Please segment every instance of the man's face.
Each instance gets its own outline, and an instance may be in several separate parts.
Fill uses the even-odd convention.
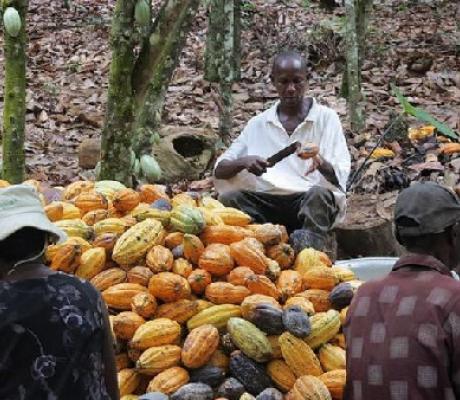
[[[306,72],[300,60],[292,57],[286,57],[278,62],[273,71],[271,77],[273,83],[278,93],[282,105],[292,107],[301,105],[306,87]]]

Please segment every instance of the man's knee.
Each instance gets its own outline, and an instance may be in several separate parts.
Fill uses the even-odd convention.
[[[332,191],[324,187],[319,186],[315,186],[311,188],[306,192],[305,191],[304,198],[308,197],[315,198],[313,197],[325,198],[323,199],[329,198],[333,195]]]
[[[239,204],[239,203],[244,197],[244,193],[241,191],[230,191],[221,194],[218,196],[218,200],[223,204],[228,207],[231,207]]]

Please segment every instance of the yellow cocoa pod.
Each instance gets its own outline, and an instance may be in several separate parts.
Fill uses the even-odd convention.
[[[332,345],[326,343],[320,347],[319,353],[318,353],[320,361],[324,371],[330,371],[338,369],[345,369],[346,365],[346,354],[345,350],[338,346]]]
[[[311,327],[311,331],[309,335],[304,339],[307,344],[313,349],[317,349],[318,347],[332,339],[339,331],[341,326],[340,321],[339,312],[335,310],[331,310],[321,313],[317,313],[310,318]]]
[[[241,317],[241,307],[237,305],[231,304],[223,304],[209,307],[200,312],[187,321],[187,326],[189,330],[196,328],[202,325],[209,324],[214,325],[217,329],[221,329],[227,326],[227,321],[232,317]]]
[[[171,367],[176,366],[180,363],[181,355],[181,348],[176,345],[162,345],[164,346],[153,347],[149,348],[142,353],[136,363],[136,368],[138,372],[147,375],[155,375]]]
[[[173,393],[183,386],[188,383],[189,379],[189,375],[187,371],[183,368],[179,367],[172,367],[161,372],[150,381],[147,388],[147,392],[160,392],[168,395]]]
[[[79,265],[75,273],[75,275],[84,279],[90,280],[98,274],[104,269],[106,260],[106,253],[104,248],[100,247],[95,247],[84,252],[81,257]]]
[[[107,218],[103,220],[96,222],[93,226],[96,237],[102,234],[107,233],[123,234],[129,227],[129,222],[121,218],[115,218]]]
[[[124,396],[132,393],[136,390],[140,383],[140,375],[133,369],[123,369],[118,372],[118,383],[120,394],[120,396]]]
[[[265,362],[272,358],[272,349],[269,341],[264,333],[252,323],[241,318],[233,317],[228,320],[227,325],[227,330],[231,337],[232,341],[244,354],[258,362]]]
[[[176,322],[166,318],[159,318],[142,324],[135,332],[130,343],[130,346],[135,349],[145,350],[152,347],[175,343],[180,338],[181,330],[180,325]]]
[[[287,332],[285,332],[279,337],[279,341],[283,357],[291,369],[294,374],[298,377],[305,375],[310,375],[317,376],[323,373],[319,360],[311,348],[301,339]]]
[[[308,400],[312,399],[325,400],[332,400],[331,395],[328,389],[324,383],[318,378],[314,376],[305,375],[298,378],[295,383],[288,395],[290,400]]]
[[[129,265],[144,257],[148,250],[153,246],[155,241],[162,230],[162,226],[161,223],[153,219],[147,219],[135,225],[122,234],[120,238],[117,241],[113,250],[112,259],[119,264],[124,265]]]

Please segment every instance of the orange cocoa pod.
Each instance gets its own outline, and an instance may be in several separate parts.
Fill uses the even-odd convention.
[[[100,209],[107,209],[108,205],[108,201],[102,194],[95,192],[82,192],[75,198],[74,202],[75,206],[79,208],[83,212],[81,213],[85,214],[90,211]]]
[[[254,275],[254,273],[250,268],[242,266],[233,269],[227,276],[227,282],[231,283],[235,285],[241,285],[245,286],[248,278]]]
[[[155,296],[155,298],[159,299],[165,302],[172,302],[190,297],[191,292],[190,285],[186,279],[176,274],[169,272],[160,272],[152,277],[149,282],[149,287],[148,285],[149,292]]]
[[[200,311],[199,302],[197,301],[185,299],[182,299],[175,302],[162,304],[158,308],[155,315],[156,318],[167,318],[182,324],[186,322]]]
[[[135,392],[140,382],[140,375],[133,369],[123,369],[118,372],[118,384],[119,388],[120,396],[123,396],[131,394]]]
[[[230,251],[231,255],[236,262],[240,266],[246,266],[253,270],[257,274],[263,275],[266,271],[268,266],[268,260],[263,251],[263,245],[254,238],[248,238],[238,242],[230,244]]]
[[[172,367],[161,372],[157,375],[150,381],[148,385],[147,392],[160,392],[169,395],[173,393],[183,386],[188,383],[189,379],[189,373],[184,368],[178,367]]]
[[[293,248],[289,244],[281,243],[276,245],[269,247],[267,251],[267,256],[272,259],[278,262],[281,269],[286,269],[290,268],[293,264],[295,260],[295,253]]]
[[[283,270],[280,274],[279,278],[277,280],[276,285],[278,289],[281,293],[283,300],[287,299],[302,291],[302,278],[300,274],[296,271],[292,270]]]
[[[149,184],[144,184],[139,187],[139,191],[140,201],[146,203],[152,203],[159,199],[164,199],[169,201],[169,198],[165,192],[163,187],[159,185]]]
[[[181,358],[184,365],[189,368],[198,368],[204,365],[209,361],[219,344],[219,334],[217,328],[209,324],[205,324],[190,331],[184,342],[181,354]]]
[[[110,287],[102,292],[102,296],[107,305],[112,308],[120,310],[131,310],[131,302],[133,297],[137,294],[143,292],[147,290],[145,287],[138,284],[128,283],[121,283]]]
[[[323,266],[319,266],[310,269],[306,272],[302,274],[303,289],[314,289],[331,290],[338,284],[338,280],[332,268]]]
[[[51,263],[50,268],[54,270],[59,270],[68,273],[73,273],[79,265],[82,253],[82,249],[80,245],[74,244],[67,244],[59,248],[56,253],[52,259]]]
[[[172,252],[164,246],[158,245],[154,245],[148,252],[146,258],[146,264],[150,269],[153,273],[157,273],[161,272],[170,271],[172,270],[174,258]]]
[[[92,278],[90,281],[93,286],[101,292],[117,284],[126,282],[127,275],[126,272],[119,268],[111,268],[101,272]]]
[[[317,144],[313,143],[305,143],[297,152],[298,157],[305,160],[311,158],[316,157],[319,153],[319,148]]]
[[[227,274],[233,269],[234,265],[234,261],[231,255],[230,248],[228,245],[220,244],[209,244],[199,258],[198,264],[200,268],[208,271],[211,275],[218,276],[222,276]]]
[[[199,295],[203,293],[208,285],[212,282],[211,275],[209,272],[203,269],[196,269],[187,277],[188,281],[193,292],[194,293]]]
[[[246,285],[249,290],[252,294],[260,294],[272,297],[278,300],[281,294],[276,286],[269,278],[264,275],[259,275],[253,274],[247,278]]]
[[[145,293],[139,293],[134,296],[131,301],[131,305],[132,311],[136,313],[142,317],[148,319],[153,318],[157,309],[157,303],[155,297],[146,291]]]
[[[96,223],[105,219],[109,217],[109,214],[107,209],[95,209],[97,210],[92,210],[87,212],[82,218],[83,222],[85,222],[88,226],[92,226]]]
[[[171,250],[178,246],[183,244],[184,233],[180,232],[173,232],[166,235],[164,242],[165,247],[166,247]]]
[[[141,266],[136,266],[132,268],[127,272],[127,281],[130,283],[137,283],[146,287],[148,286],[149,281],[154,274],[153,273],[149,268]]]
[[[214,243],[226,244],[228,245],[235,242],[238,242],[248,237],[254,237],[254,233],[249,229],[237,226],[219,225],[213,226],[207,226],[203,231],[200,237],[204,244],[208,245]]]
[[[183,258],[179,258],[175,260],[174,259],[173,265],[172,272],[185,278],[189,278],[187,277],[192,273],[193,269],[192,265],[190,262]]]
[[[106,253],[104,248],[100,247],[94,247],[84,252],[81,257],[79,265],[75,271],[75,275],[81,278],[89,280],[98,274],[104,269],[106,261]]]
[[[216,282],[210,284],[206,287],[205,294],[206,298],[215,304],[240,304],[245,298],[251,294],[251,293],[246,287],[242,286],[236,286],[226,282]]]
[[[52,202],[46,206],[45,205],[44,210],[49,220],[53,222],[63,219],[64,211],[64,207],[62,203],[58,202]]]
[[[128,212],[135,208],[140,202],[140,195],[135,190],[128,188],[122,189],[116,192],[112,200],[113,207],[118,211],[124,213]]]
[[[327,311],[332,308],[329,298],[329,291],[318,289],[309,289],[302,292],[296,294],[296,298],[298,296],[303,297],[310,301],[313,305],[315,312],[323,312]]]
[[[140,316],[134,312],[130,311],[125,311],[120,313],[113,318],[113,331],[116,337],[123,340],[131,340],[131,339],[136,331],[141,325],[145,323],[145,319]]]

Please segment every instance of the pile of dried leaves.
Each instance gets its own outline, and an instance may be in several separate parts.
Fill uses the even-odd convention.
[[[107,75],[110,62],[108,39],[114,0],[74,0],[70,9],[66,9],[62,0],[30,0],[27,118],[27,162],[30,177],[62,185],[78,178],[81,171],[78,166],[77,148],[84,138],[100,136],[107,96]],[[388,122],[391,111],[399,111],[400,107],[391,93],[389,83],[395,83],[413,104],[420,106],[455,130],[459,131],[460,85],[455,43],[456,3],[451,1],[382,0],[376,2],[370,21],[369,52],[363,71],[363,82],[367,120],[367,130],[357,136],[346,130],[355,169],[363,161]],[[294,47],[307,54],[310,67],[309,92],[321,102],[334,108],[342,118],[344,128],[348,128],[345,102],[339,95],[343,65],[342,43],[344,8],[338,8],[331,14],[324,13],[313,0],[280,1],[270,0],[244,0],[244,21],[242,67],[242,80],[234,86],[235,107],[234,134],[238,133],[249,118],[268,107],[277,97],[269,81],[270,59],[277,50],[287,47]],[[206,10],[202,9],[195,20],[169,91],[164,114],[164,123],[190,126],[209,125],[217,129],[218,111],[213,90],[203,78],[203,56],[206,33]],[[424,171],[427,155],[414,146],[408,147],[410,155],[401,144],[395,158],[373,161],[359,185],[364,191],[392,190],[382,184],[386,178],[379,178],[381,170],[401,169],[407,177],[407,169],[400,166],[409,163],[417,172]],[[444,156],[440,156],[436,161],[438,175],[444,175]],[[191,184],[197,189],[209,186],[207,181]],[[452,169],[458,174],[458,162],[454,160]],[[3,98],[0,87],[0,111]],[[417,122],[410,120],[410,126],[417,126]]]

